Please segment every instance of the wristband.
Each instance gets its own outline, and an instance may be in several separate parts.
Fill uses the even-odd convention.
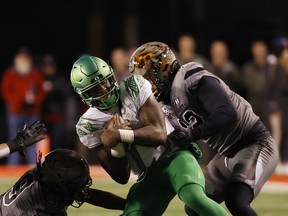
[[[20,150],[20,148],[18,144],[17,143],[16,139],[12,139],[14,140],[7,142],[7,146],[8,146],[11,153],[15,152],[19,150]]]
[[[6,157],[10,154],[10,147],[9,149],[8,145],[2,144],[0,144],[0,159]]]
[[[130,144],[134,142],[134,131],[132,130],[118,129],[120,134],[120,138],[122,142],[128,143]]]

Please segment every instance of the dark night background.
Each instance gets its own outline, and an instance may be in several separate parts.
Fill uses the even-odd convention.
[[[144,1],[134,0],[124,0],[120,1],[112,0],[84,0],[80,1],[72,0],[51,0],[47,1],[35,0],[17,1],[11,0],[1,3],[0,12],[0,79],[5,69],[12,64],[14,55],[22,47],[27,47],[35,57],[47,54],[53,54],[56,58],[60,70],[69,82],[70,70],[74,62],[80,55],[85,53],[95,55],[108,61],[112,49],[120,46],[128,48],[134,48],[149,41],[161,41],[175,48],[179,36],[184,33],[190,33],[195,36],[197,43],[197,51],[208,58],[210,43],[216,39],[221,39],[227,42],[230,49],[230,58],[239,65],[239,66],[250,58],[250,45],[253,40],[260,39],[264,40],[270,45],[274,37],[287,36],[288,30],[288,1],[280,0],[180,0],[148,0]],[[6,140],[5,107],[0,96],[1,132],[1,140]]]
[[[250,58],[250,45],[253,40],[263,39],[270,45],[273,39],[280,36],[286,37],[288,32],[288,0],[282,0],[152,0],[141,1],[137,0],[124,0],[120,1],[114,0],[51,0],[47,1],[25,0],[21,1],[12,0],[1,3],[0,10],[0,79],[5,69],[12,64],[14,56],[21,47],[27,47],[34,57],[52,53],[56,58],[60,70],[70,83],[70,70],[74,62],[80,55],[85,53],[95,55],[108,61],[111,51],[115,48],[120,46],[128,48],[134,48],[149,41],[161,41],[176,48],[178,37],[185,32],[194,35],[197,42],[197,51],[209,59],[209,46],[213,40],[220,39],[226,41],[229,47],[231,60],[240,66]],[[1,121],[0,132],[0,137],[2,141],[6,140],[7,127],[5,123],[5,106],[0,96],[0,117]]]
[[[192,33],[198,41],[198,52],[208,57],[208,51],[211,41],[215,39],[224,39],[230,47],[230,58],[240,65],[250,57],[250,43],[255,39],[262,39],[270,43],[275,36],[286,36],[288,29],[288,2],[283,0],[244,0],[240,1],[232,0],[148,0],[144,1],[132,0],[117,1],[113,0],[86,0],[78,1],[74,0],[26,1],[11,1],[2,4],[0,11],[0,24],[1,28],[0,41],[0,70],[2,75],[4,69],[12,63],[13,57],[20,47],[27,46],[34,55],[51,53],[56,56],[60,68],[69,76],[70,69],[74,61],[80,54],[87,53],[99,56],[107,60],[112,49],[118,46],[135,47],[145,42],[155,40],[162,41],[172,46],[176,46],[177,39],[181,33]]]

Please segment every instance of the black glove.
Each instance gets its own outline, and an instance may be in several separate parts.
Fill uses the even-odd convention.
[[[193,138],[191,134],[192,126],[185,131],[180,129],[176,129],[168,135],[168,139],[172,141],[175,145],[179,146],[180,148],[189,150],[194,156],[197,160],[201,158],[202,156],[202,152],[200,148],[196,143],[190,141],[193,139]]]
[[[176,129],[168,135],[169,139],[170,139],[179,146],[185,145],[183,146],[187,145],[188,141],[189,143],[191,139],[192,138],[190,133],[189,135],[189,131],[190,130],[186,131],[180,129]]]
[[[200,148],[197,143],[191,142],[185,147],[194,155],[194,158],[195,156],[196,160],[199,160],[202,156],[202,152]]]
[[[10,154],[16,151],[20,153],[23,158],[25,155],[23,150],[27,147],[35,143],[36,143],[45,138],[46,129],[44,124],[37,120],[33,123],[27,127],[27,123],[25,122],[20,131],[18,131],[17,136],[11,141],[7,143],[8,146],[10,150]]]

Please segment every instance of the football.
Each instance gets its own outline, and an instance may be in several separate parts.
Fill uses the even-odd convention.
[[[111,154],[113,157],[120,158],[125,157],[126,153],[124,146],[124,143],[120,142],[118,144],[111,148]]]

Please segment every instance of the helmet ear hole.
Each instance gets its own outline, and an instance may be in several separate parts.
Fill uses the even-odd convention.
[[[176,74],[176,72],[180,69],[180,65],[178,61],[176,59],[172,64],[171,71],[170,69],[171,74]]]

